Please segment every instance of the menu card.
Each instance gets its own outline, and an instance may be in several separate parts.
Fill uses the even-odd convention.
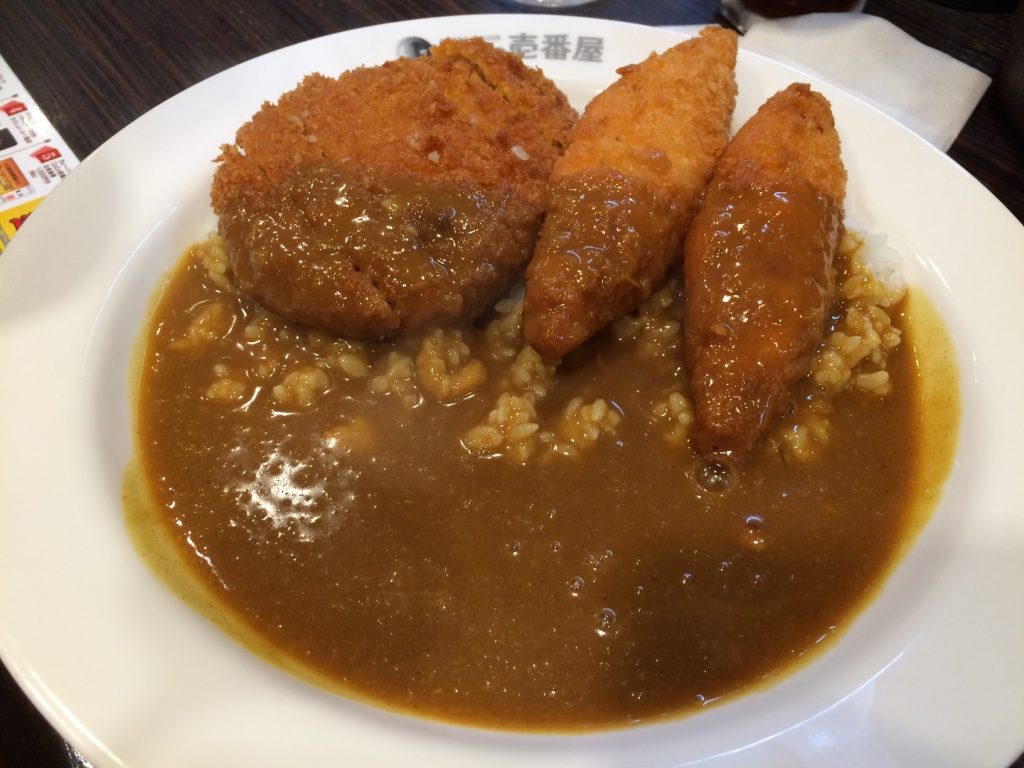
[[[78,164],[78,160],[4,60],[0,56],[0,254],[5,249],[17,231],[46,195]]]

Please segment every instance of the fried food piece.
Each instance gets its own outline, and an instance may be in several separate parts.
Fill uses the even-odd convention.
[[[622,77],[593,99],[571,133],[569,148],[553,169],[546,218],[535,253],[528,269],[524,316],[526,339],[548,357],[563,357],[615,318],[638,307],[664,280],[716,161],[726,145],[735,98],[736,34],[718,27],[708,27],[697,37],[618,71]]]
[[[811,356],[821,340],[834,294],[833,261],[841,234],[846,176],[840,153],[840,143],[828,101],[804,84],[795,84],[771,97],[737,133],[723,154],[684,244],[684,350],[695,406],[694,444],[701,454],[729,454],[741,460],[787,406],[790,387],[807,373]]]
[[[565,96],[538,70],[526,67],[520,58],[478,39],[443,41],[426,57],[353,70],[333,79],[314,73],[274,104],[268,103],[237,132],[235,144],[222,146],[210,195],[239,285],[278,314],[337,334],[365,338],[384,338],[402,330],[478,314],[518,276],[531,254],[540,224],[547,181],[556,158],[561,155],[576,117]]]

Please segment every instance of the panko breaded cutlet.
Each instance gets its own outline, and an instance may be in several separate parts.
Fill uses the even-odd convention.
[[[621,77],[588,104],[583,115],[572,129],[569,148],[553,169],[551,182],[596,169],[613,169],[684,196],[693,208],[710,175],[711,169],[727,143],[737,89],[734,70],[737,54],[737,36],[733,31],[714,26],[704,28],[700,34],[640,63],[624,66],[617,71]],[[668,163],[658,161],[655,154],[663,154]]]
[[[476,314],[517,275],[529,258],[543,212],[546,184],[555,161],[562,153],[576,115],[564,95],[538,70],[527,67],[518,57],[478,39],[441,41],[428,56],[355,69],[333,78],[313,73],[274,104],[267,103],[237,132],[235,144],[222,146],[210,194],[240,285],[269,307],[288,318],[343,335],[382,338],[407,328]],[[344,180],[366,191],[366,202],[377,211],[381,231],[389,223],[415,231],[412,253],[371,256],[347,253],[338,235],[333,241],[314,221],[316,258],[283,260],[267,250],[255,254],[250,246],[266,237],[238,229],[239,216],[253,221],[290,200],[281,198],[291,178],[310,169],[345,170]],[[395,214],[395,195],[435,201]],[[479,233],[463,250],[453,233],[462,230]]]
[[[697,36],[638,64],[620,68],[620,78],[592,100],[572,130],[566,154],[555,163],[547,216],[536,252],[528,270],[524,318],[527,340],[548,357],[562,357],[618,316],[634,309],[663,281],[671,264],[678,256],[680,244],[715,163],[727,143],[737,89],[734,71],[737,52],[737,34],[719,27],[707,27]]]
[[[837,203],[842,208],[846,193],[847,174],[841,158],[840,142],[830,104],[824,96],[802,83],[794,83],[768,99],[740,129],[729,143],[714,169],[714,180],[729,178],[732,183],[750,186],[763,186],[795,180],[805,181],[817,192]]]
[[[684,350],[695,405],[694,444],[702,454],[725,453],[741,460],[786,407],[791,386],[807,373],[811,356],[821,341],[834,294],[833,262],[841,234],[846,184],[839,139],[828,100],[804,84],[794,84],[771,97],[737,133],[723,153],[684,245]]]

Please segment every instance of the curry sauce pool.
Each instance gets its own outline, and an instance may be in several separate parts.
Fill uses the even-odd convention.
[[[349,342],[287,324],[236,291],[216,240],[193,248],[166,283],[145,333],[137,400],[138,475],[150,500],[130,509],[136,537],[169,541],[169,571],[203,586],[190,599],[209,602],[248,644],[314,682],[376,703],[421,715],[488,727],[559,731],[620,726],[692,711],[787,670],[846,626],[870,597],[923,521],[949,464],[958,410],[955,365],[939,320],[915,293],[884,311],[903,338],[884,355],[887,392],[855,382],[876,372],[885,327],[872,350],[854,349],[862,282],[851,263],[839,280],[849,296],[834,311],[835,332],[796,395],[793,409],[720,492],[697,482],[701,463],[687,443],[688,406],[673,285],[555,368],[522,346],[520,304],[503,300],[485,321],[376,345]],[[858,360],[851,371],[832,359],[848,347]]]

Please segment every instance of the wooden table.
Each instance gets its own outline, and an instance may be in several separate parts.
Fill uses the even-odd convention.
[[[444,15],[521,12],[519,5],[491,0],[255,0],[229,3],[212,0],[140,0],[130,3],[113,0],[3,0],[0,10],[0,52],[78,156],[84,158],[124,126],[175,93],[230,66],[275,49],[329,33],[388,21]],[[959,10],[924,0],[867,0],[866,12],[887,18],[920,40],[996,77],[1008,36],[1010,14]],[[950,156],[990,189],[1018,219],[1024,221],[1024,140],[1014,133],[994,87],[984,97],[950,151]],[[89,765],[49,727],[0,666],[0,768],[69,768]],[[573,10],[575,14],[657,25],[714,22],[718,0],[599,0]],[[1013,766],[1024,768],[1024,755]]]

